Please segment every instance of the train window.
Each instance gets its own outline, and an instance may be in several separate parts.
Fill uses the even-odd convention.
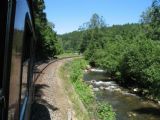
[[[21,91],[21,107],[23,107],[24,102],[29,93],[29,83],[30,81],[29,82],[30,74],[30,58],[31,54],[30,56],[31,50],[30,52],[31,47],[30,49],[31,45],[32,33],[30,29],[29,24],[26,23],[25,31],[24,35],[23,48],[22,64],[22,76]]]

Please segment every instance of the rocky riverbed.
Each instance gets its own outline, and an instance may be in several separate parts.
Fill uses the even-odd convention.
[[[136,94],[139,90],[139,88],[126,89],[119,85],[117,83],[106,76],[105,71],[98,69],[99,70],[94,69],[90,69],[86,71],[84,75],[84,79],[91,87],[92,85],[93,90],[95,93],[98,101],[104,101],[110,103],[113,107],[113,108],[117,115],[117,120],[160,120],[160,108],[159,104],[149,100],[145,99],[144,98],[139,96]]]

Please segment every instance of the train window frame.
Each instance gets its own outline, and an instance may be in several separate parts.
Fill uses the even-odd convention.
[[[6,110],[7,110],[5,106],[6,106],[8,101],[7,97],[8,98],[6,94],[8,91],[6,90],[7,86],[7,82],[8,83],[4,78],[4,69],[6,65],[6,61],[4,60],[6,56],[7,56],[5,52],[7,50],[5,49],[6,43],[6,30],[8,21],[7,18],[11,13],[12,15],[12,12],[9,12],[7,11],[11,9],[8,9],[8,7],[9,5],[13,7],[11,4],[15,1],[10,2],[10,5],[7,0],[2,0],[0,5],[0,40],[1,38],[0,43],[0,49],[1,47],[0,54],[0,104],[1,102],[0,107],[0,119],[5,119],[6,115]]]
[[[31,60],[31,50],[29,49],[32,49],[32,45],[30,44],[32,44],[33,34],[32,32],[30,19],[29,15],[27,12],[25,19],[24,35],[23,39],[23,43],[22,47],[23,45],[22,55],[21,70],[21,77],[20,92],[20,118],[23,117],[27,103],[29,96],[30,81],[30,76],[31,72],[30,74]],[[27,90],[23,91],[23,76],[27,78],[24,78],[24,80],[26,79],[26,83],[27,81],[25,88]],[[24,98],[23,96],[24,94]],[[23,93],[24,92],[26,93]]]
[[[3,81],[3,73],[4,59],[4,51],[5,47],[4,49],[5,43],[5,38],[6,26],[7,12],[7,8],[8,2],[6,1],[1,1],[0,10],[0,40],[1,38],[0,43],[0,49],[1,47],[0,54],[0,90],[2,93]]]

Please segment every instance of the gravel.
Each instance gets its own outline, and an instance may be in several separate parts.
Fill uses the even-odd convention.
[[[65,95],[63,81],[59,78],[58,73],[59,68],[66,62],[70,60],[71,60],[71,58],[67,58],[69,59],[60,60],[50,64],[43,70],[43,69],[49,62],[47,63],[43,63],[37,66],[39,72],[40,71],[42,70],[44,71],[37,73],[40,74],[35,84],[35,97],[34,102],[32,106],[31,115],[31,120],[75,120],[75,119],[72,115],[73,111],[72,106],[67,96]],[[38,76],[36,75],[35,75],[36,77]]]

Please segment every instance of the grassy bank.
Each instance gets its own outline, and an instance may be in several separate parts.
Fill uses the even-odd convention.
[[[112,107],[106,103],[99,103],[95,100],[95,96],[92,90],[92,87],[87,85],[82,79],[83,75],[83,72],[87,64],[85,60],[81,59],[77,59],[75,60],[74,60],[70,63],[65,64],[61,69],[60,71],[60,75],[64,81],[65,82],[65,86],[66,92],[68,95],[72,103],[73,107],[76,112],[76,117],[80,120],[101,119],[99,120],[114,120],[115,118],[115,114],[112,110]]]
[[[54,57],[61,58],[70,57],[81,56],[77,53],[65,53],[61,54]]]

